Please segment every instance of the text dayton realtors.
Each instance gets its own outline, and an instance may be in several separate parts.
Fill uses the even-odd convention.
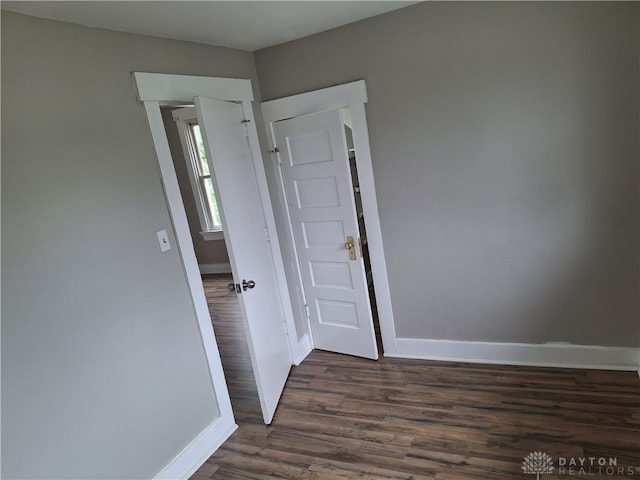
[[[629,466],[619,466],[617,457],[558,457],[558,474],[561,475],[626,475],[634,475],[636,468]]]

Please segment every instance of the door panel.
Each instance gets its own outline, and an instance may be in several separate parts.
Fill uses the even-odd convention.
[[[326,112],[274,122],[275,142],[279,149],[284,186],[309,310],[311,327],[316,348],[375,359],[378,355],[375,339],[372,315],[362,253],[357,242],[359,231],[343,122],[339,110]],[[350,260],[349,252],[345,247],[348,235],[356,239],[357,259]]]
[[[242,108],[239,104],[197,96],[194,100],[210,169],[214,174],[214,185],[221,203],[220,207],[225,239],[235,282],[240,287],[237,295],[240,303],[255,377],[265,423],[271,423],[292,363],[288,340],[284,330],[285,317],[280,299],[274,265],[265,230],[265,224],[254,166],[242,123],[243,117]],[[255,282],[255,287],[244,290],[242,286],[243,280]]]

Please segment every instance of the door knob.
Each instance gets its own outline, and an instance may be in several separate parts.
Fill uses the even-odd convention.
[[[354,237],[352,236],[348,236],[346,237],[347,241],[344,245],[345,245],[345,249],[349,251],[349,256],[350,260],[357,260],[355,245]]]
[[[252,280],[247,281],[243,279],[242,286],[243,291],[245,291],[248,289],[253,289],[255,286],[256,285],[254,281]]]

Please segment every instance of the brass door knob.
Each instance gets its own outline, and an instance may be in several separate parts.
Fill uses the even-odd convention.
[[[345,249],[349,251],[349,256],[350,260],[356,260],[357,258],[355,244],[354,237],[352,236],[347,236],[347,241],[345,244]]]

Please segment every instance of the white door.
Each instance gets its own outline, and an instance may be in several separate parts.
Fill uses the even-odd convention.
[[[194,102],[210,168],[214,175],[214,187],[218,195],[226,242],[243,317],[253,368],[265,424],[271,423],[292,364],[288,340],[284,327],[285,318],[277,284],[275,269],[265,230],[265,224],[255,171],[243,124],[244,116],[240,104],[203,97],[195,97]]]
[[[309,310],[310,324],[316,348],[374,359],[378,356],[361,245],[343,121],[339,109],[275,122],[274,127],[275,142],[278,149],[293,233]]]

